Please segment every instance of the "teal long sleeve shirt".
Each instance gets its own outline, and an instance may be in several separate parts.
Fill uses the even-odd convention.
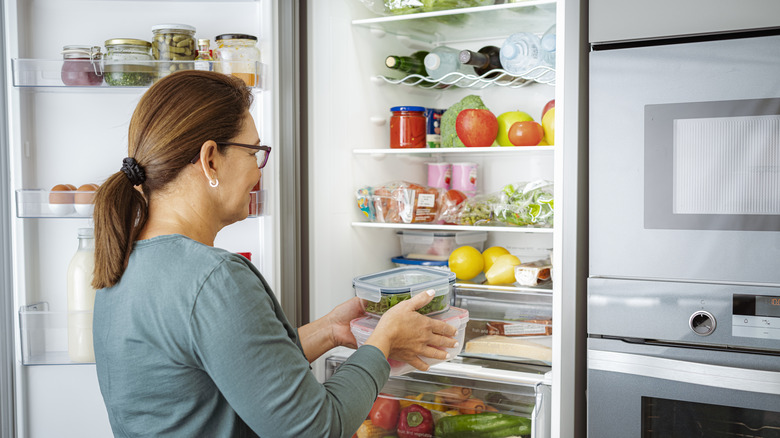
[[[93,329],[98,380],[114,435],[118,437],[152,436],[157,437],[350,437],[363,421],[389,375],[389,366],[382,353],[373,346],[360,347],[324,384],[316,380],[303,353],[296,329],[289,324],[278,302],[260,273],[244,257],[198,243],[181,235],[168,235],[137,242],[120,282],[96,293]]]

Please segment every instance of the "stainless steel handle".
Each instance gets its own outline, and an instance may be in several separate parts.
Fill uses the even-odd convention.
[[[777,372],[730,367],[633,354],[595,350],[588,350],[588,369],[622,373],[699,385],[735,390],[759,393],[780,394],[780,372]]]

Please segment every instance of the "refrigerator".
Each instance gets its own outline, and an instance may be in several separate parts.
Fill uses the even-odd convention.
[[[228,32],[256,35],[261,55],[253,111],[262,142],[274,147],[257,196],[262,211],[221,231],[214,245],[236,252],[247,253],[271,285],[291,322],[300,325],[321,316],[353,295],[352,278],[390,269],[401,250],[403,232],[454,233],[485,231],[484,248],[500,244],[522,258],[552,255],[552,281],[541,289],[456,283],[451,304],[469,309],[473,320],[505,320],[513,312],[540,306],[551,314],[550,361],[538,362],[515,357],[467,355],[391,380],[383,391],[402,400],[457,383],[483,395],[504,394],[497,409],[533,419],[533,436],[581,436],[584,432],[584,284],[586,276],[585,230],[587,179],[585,162],[586,7],[577,1],[538,0],[402,15],[377,14],[359,0],[305,1],[261,0],[204,1],[70,0],[3,0],[3,132],[0,159],[2,254],[2,337],[0,341],[1,437],[109,436],[110,428],[92,363],[73,363],[67,358],[66,271],[77,248],[77,229],[93,225],[88,214],[51,212],[46,200],[53,185],[98,183],[118,170],[126,153],[127,123],[146,87],[64,86],[60,80],[63,46],[73,44],[100,46],[110,38],[152,39],[152,25],[181,22],[196,27],[196,38],[211,38]],[[542,179],[554,181],[555,221],[551,228],[381,223],[367,221],[356,204],[356,189],[401,179],[425,185],[427,162],[470,162],[478,164],[478,190],[483,194],[497,191],[507,184]],[[494,115],[513,110],[526,111],[540,122],[543,104],[556,99],[555,145],[534,147],[389,150],[389,108],[403,104],[445,109],[469,94],[479,95]],[[501,42],[512,33],[527,31],[541,36],[553,23],[557,25],[556,68],[544,79],[518,81],[509,86],[481,82],[432,88],[395,83],[393,72],[384,67],[384,58],[443,45],[472,50]],[[351,351],[341,347],[314,363],[312,372],[324,380]],[[528,410],[511,410],[519,399]]]

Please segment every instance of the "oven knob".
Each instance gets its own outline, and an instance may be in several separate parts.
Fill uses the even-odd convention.
[[[705,336],[709,335],[716,329],[716,321],[713,315],[705,311],[697,311],[690,317],[689,322],[690,327],[696,335]]]

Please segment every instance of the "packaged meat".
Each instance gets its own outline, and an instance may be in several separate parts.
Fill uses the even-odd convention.
[[[549,259],[545,259],[521,264],[515,267],[515,277],[518,283],[522,286],[537,286],[550,280],[551,276],[551,263]]]
[[[429,188],[422,185],[404,181],[397,181],[373,187],[364,187],[359,189],[356,194],[359,208],[371,221],[390,223],[432,223],[437,219],[440,208],[442,197],[445,192],[441,189]]]

